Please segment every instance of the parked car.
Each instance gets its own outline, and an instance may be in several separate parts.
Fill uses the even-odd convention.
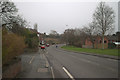
[[[45,45],[48,47],[51,45],[47,44]]]

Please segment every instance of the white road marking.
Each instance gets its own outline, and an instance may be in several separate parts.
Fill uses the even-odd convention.
[[[39,67],[37,71],[38,73],[39,71]]]
[[[101,64],[95,63],[97,62],[92,62],[84,59],[80,59],[83,61],[94,64],[98,66]],[[101,65],[102,69],[103,68],[106,68],[114,72],[117,72],[112,68],[111,68],[104,66]]]
[[[95,62],[90,61],[85,59],[79,59],[85,62],[91,63],[99,66],[101,64],[99,64]]]
[[[38,67],[37,72],[48,72],[48,69],[46,68],[39,68]]]
[[[55,78],[53,70],[53,68],[51,66],[52,77]]]
[[[89,63],[91,63],[95,65],[100,66],[103,68],[105,68],[114,72],[116,72],[116,70],[112,68],[105,66],[101,65],[98,63],[88,60],[80,58],[79,59],[79,60]],[[109,60],[116,61],[118,60],[110,59],[106,59]],[[74,57],[76,56],[71,56]]]
[[[106,66],[100,66],[104,68],[105,68],[114,72],[118,71],[114,69]]]
[[[63,69],[72,80],[75,80],[73,76],[69,73],[67,69],[66,70],[64,66]]]
[[[101,64],[94,62],[93,62],[89,60],[81,58],[77,58],[80,60],[84,62],[91,63],[95,65],[99,65],[98,66]],[[73,56],[71,57],[75,57],[75,58],[77,57]]]
[[[44,58],[46,62],[46,65],[45,65],[47,69],[49,66],[49,65],[48,61],[43,53]]]
[[[46,62],[46,68],[50,67],[49,66],[47,59]]]
[[[30,64],[31,64],[35,56],[33,56],[29,63]]]

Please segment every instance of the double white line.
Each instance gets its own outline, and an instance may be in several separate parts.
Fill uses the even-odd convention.
[[[68,71],[64,66],[63,69],[69,77],[73,80],[76,80],[74,78]]]

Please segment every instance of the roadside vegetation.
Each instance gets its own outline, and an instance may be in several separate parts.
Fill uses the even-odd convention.
[[[21,17],[18,13],[18,10],[13,2],[7,1],[2,0],[1,2],[0,0],[0,5],[2,9],[2,13],[1,11],[0,13],[2,20],[2,63],[4,67],[4,64],[10,64],[8,63],[18,56],[21,55],[25,50],[26,49],[31,50],[29,49],[36,50],[37,52],[38,48],[38,41],[37,30],[35,29],[28,28],[26,27],[30,27],[30,26],[25,19]]]
[[[101,49],[94,49],[84,48],[80,48],[73,46],[63,46],[62,48],[67,50],[79,52],[83,52],[92,53],[104,55],[110,55],[115,56],[120,56],[120,55],[118,55],[118,49],[103,49],[105,50]]]
[[[24,37],[20,36],[17,35],[13,33],[9,33],[5,30],[3,30],[2,33],[2,41],[3,39],[2,44],[2,56],[3,64],[7,63],[9,61],[16,56],[20,55],[24,50],[24,49],[26,46],[24,42]]]
[[[56,44],[60,43],[60,35],[57,31],[53,30],[52,29],[49,35],[46,35],[45,41],[50,44]]]
[[[114,22],[115,24],[115,14],[113,8],[109,6],[109,5],[104,2],[100,2],[96,8],[94,13],[92,17],[93,17],[92,21],[87,25],[83,26],[83,28],[74,28],[76,29],[70,28],[66,29],[62,35],[61,33],[61,41],[63,41],[66,45],[73,46],[81,48],[93,48],[89,50],[93,50],[95,51],[97,47],[98,50],[103,48],[103,51],[100,50],[101,51],[97,53],[104,53],[104,49],[109,49],[107,50],[112,49],[113,49],[113,52],[115,48],[116,49],[120,47],[120,45],[117,45],[113,42],[120,42],[119,35],[120,37],[120,33],[119,31],[115,33],[114,31],[115,27]],[[65,25],[68,26],[70,25]]]

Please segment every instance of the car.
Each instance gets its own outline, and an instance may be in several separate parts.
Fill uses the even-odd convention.
[[[41,45],[41,49],[45,49],[45,45]]]
[[[46,44],[46,47],[49,47],[49,44]]]

